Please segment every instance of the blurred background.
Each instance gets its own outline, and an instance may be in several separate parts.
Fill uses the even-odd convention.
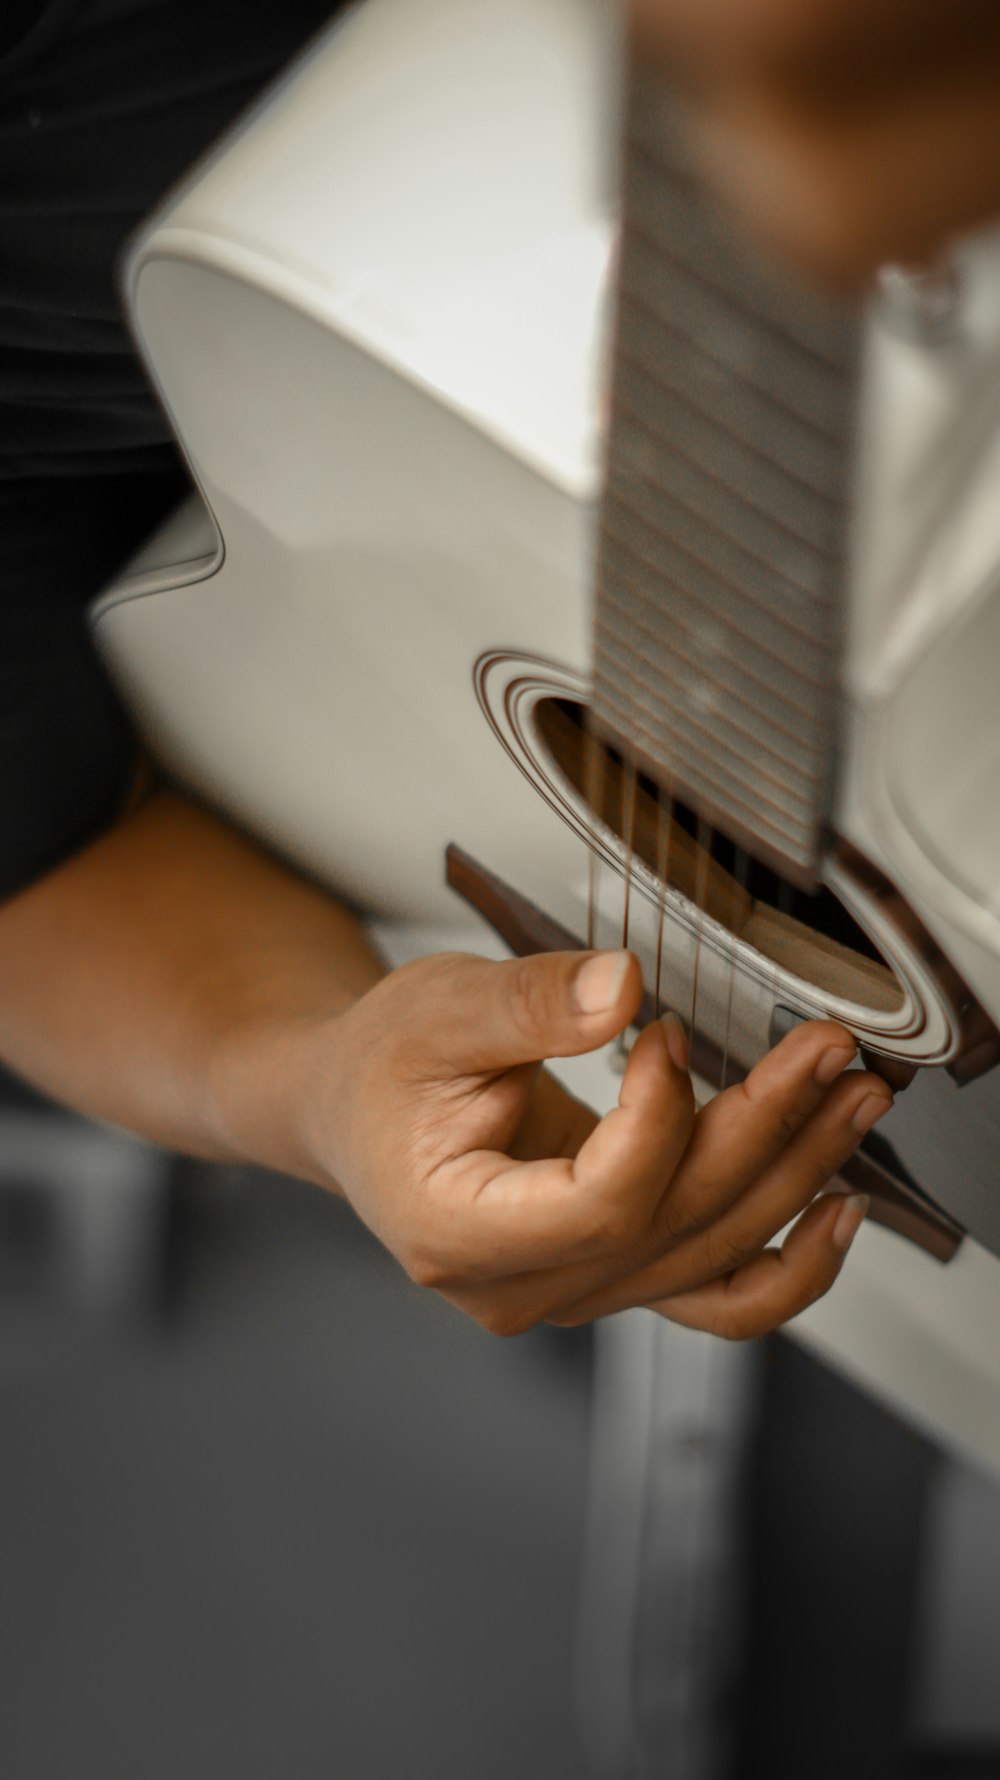
[[[0,1108],[0,1630],[4,1780],[210,1780],[340,1777],[420,1780],[669,1776],[669,1780],[969,1779],[1000,1774],[1000,1494],[783,1339],[734,1349],[634,1312],[593,1333],[544,1330],[501,1343],[412,1286],[343,1205],[317,1190],[267,1174],[189,1164],[54,1110],[5,1077]]]

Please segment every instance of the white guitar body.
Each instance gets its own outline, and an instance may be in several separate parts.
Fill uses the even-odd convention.
[[[618,45],[605,0],[366,0],[329,33],[155,218],[130,261],[129,297],[136,330],[203,497],[178,514],[99,603],[96,632],[157,753],[179,777],[371,916],[401,954],[428,941],[480,948],[482,928],[444,884],[443,849],[452,840],[577,934],[587,927],[589,814],[543,749],[532,713],[543,696],[585,696],[590,658],[590,598],[612,248]],[[1000,652],[1000,599],[997,595],[1000,377],[1000,310],[995,246],[969,248],[963,344],[934,353],[873,322],[848,670],[847,750],[838,786],[837,829],[894,882],[993,1019],[1000,1019],[1000,723],[994,683]],[[946,1269],[882,1231],[866,1228],[841,1282],[794,1330],[937,1432],[1000,1467],[1000,1262],[971,1240]],[[946,1062],[958,1046],[954,1012],[906,941],[882,935],[876,905],[855,911],[894,964],[903,999],[878,1031],[862,1006],[807,992],[759,966],[760,1005],[750,996],[736,1048],[762,1050],[772,1002],[844,1018],[869,1044],[919,1061]],[[669,931],[663,993],[681,1007],[690,987],[696,920],[680,898]],[[614,836],[602,836],[597,939],[621,943],[623,888]],[[659,924],[657,895],[639,872],[629,941],[649,960]],[[1000,1167],[996,1208],[952,1194],[948,1207],[1000,1250]],[[916,1145],[959,1091],[942,1070],[930,1070]],[[704,994],[725,994],[724,962],[704,932]],[[948,476],[958,438],[976,443],[957,493]],[[607,1102],[618,1085],[608,1066],[591,1064],[590,1091]],[[960,1091],[973,1106],[986,1081]],[[900,503],[922,520],[900,526]]]

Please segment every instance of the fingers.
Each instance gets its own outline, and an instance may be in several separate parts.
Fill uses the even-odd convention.
[[[595,1203],[609,1196],[613,1205],[613,1236],[626,1243],[643,1239],[663,1196],[664,1182],[673,1178],[694,1130],[696,1112],[682,1029],[675,1015],[649,1025],[634,1045],[622,1084],[618,1107],[601,1120],[580,1150],[575,1163],[574,1177],[586,1196]],[[615,1178],[627,1155],[631,1176],[628,1195],[622,1193]]]
[[[518,1163],[492,1150],[456,1156],[428,1182],[438,1211],[446,1207],[447,1248],[442,1248],[441,1218],[436,1216],[436,1243],[428,1265],[409,1266],[415,1277],[451,1294],[503,1279],[503,1317],[524,1327],[544,1316],[570,1324],[701,1284],[756,1253],[828,1180],[860,1139],[850,1120],[870,1091],[880,1095],[880,1112],[892,1102],[883,1083],[859,1072],[830,1095],[831,1082],[855,1053],[853,1039],[832,1021],[797,1027],[749,1076],[696,1114],[688,1071],[669,1054],[662,1025],[648,1027],[634,1046],[616,1109],[597,1125],[575,1158]],[[766,1172],[801,1131],[802,1139],[776,1174]],[[759,1176],[759,1193],[749,1210],[738,1203]],[[812,1127],[808,1122],[829,1094],[822,1118]],[[730,1206],[737,1206],[729,1225],[717,1228]],[[671,1045],[684,1040],[675,1026]]]
[[[654,1303],[648,1306],[672,1321],[731,1339],[749,1339],[762,1336],[802,1312],[832,1287],[869,1204],[863,1195],[847,1197],[838,1193],[821,1199],[801,1216],[779,1250],[769,1250],[733,1273],[699,1289]]]
[[[808,1120],[855,1055],[856,1046],[850,1035],[839,1025],[826,1021],[806,1023],[794,1029],[754,1067],[745,1080],[721,1092],[702,1109],[681,1173],[661,1207],[662,1234],[676,1238],[702,1228],[709,1220],[717,1219],[773,1161]]]
[[[671,1055],[662,1022],[653,1022],[638,1038],[629,1059],[616,1108],[594,1126],[575,1155],[523,1162],[496,1151],[480,1150],[454,1156],[433,1170],[423,1189],[433,1219],[434,1253],[414,1276],[443,1289],[561,1266],[632,1248],[649,1227],[663,1192],[690,1138],[696,1115],[689,1074]]]
[[[574,1323],[696,1289],[746,1264],[828,1185],[865,1133],[892,1105],[891,1095],[880,1079],[863,1072],[854,1072],[837,1082],[804,1126],[738,1200],[700,1232],[670,1246],[649,1263],[563,1307],[555,1321]]]
[[[830,1184],[865,1134],[893,1105],[891,1093],[879,1078],[863,1072],[853,1072],[836,1084],[808,1122],[732,1207],[704,1232],[680,1245],[658,1271],[665,1294],[697,1287],[751,1259]]]
[[[460,1075],[501,1070],[551,1057],[576,1055],[595,1049],[622,1031],[635,1014],[643,993],[638,961],[628,951],[544,953],[501,963],[455,954],[442,970],[442,959],[435,960],[424,1001],[429,1042],[423,1046],[424,1063],[432,1069],[452,1069]],[[469,1008],[475,1008],[475,1021],[470,1021]]]
[[[630,1303],[692,1297],[759,1251],[835,1171],[861,1135],[849,1123],[874,1080],[858,1072],[836,1083],[855,1052],[854,1040],[832,1021],[798,1027],[739,1084],[719,1096],[696,1117],[682,1033],[676,1023],[651,1023],[634,1045],[615,1109],[599,1122],[558,1092],[537,1091],[539,1057],[593,1049],[626,1024],[642,993],[637,964],[629,953],[564,953],[498,965],[459,955],[420,962],[395,974],[371,996],[370,1031],[361,1026],[360,1053],[383,1060],[386,1032],[397,1088],[379,1140],[381,1178],[399,1178],[400,1192],[374,1223],[416,1282],[438,1289],[488,1328],[510,1334],[544,1319],[575,1321]],[[417,1000],[420,1024],[401,1017]],[[884,1083],[874,1082],[883,1106],[890,1103]]]

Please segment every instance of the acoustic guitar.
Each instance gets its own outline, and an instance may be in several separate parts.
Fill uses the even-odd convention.
[[[834,1016],[904,1092],[845,1172],[896,1234],[867,1230],[838,1291],[801,1321],[801,1333],[937,1429],[1000,1464],[1000,1038],[1000,711],[995,686],[1000,637],[1000,247],[987,235],[965,243],[947,274],[921,279],[890,271],[867,305],[838,302],[765,263],[702,189],[678,102],[647,69],[626,66],[612,10],[596,0],[365,0],[328,31],[151,221],[129,257],[126,292],[138,340],[199,490],[94,608],[95,633],[157,754],[179,778],[383,925],[402,952],[438,938],[475,948],[482,914],[514,948],[629,943],[644,963],[647,1017],[670,1005],[687,1024],[704,1093],[738,1077],[797,1018]]]

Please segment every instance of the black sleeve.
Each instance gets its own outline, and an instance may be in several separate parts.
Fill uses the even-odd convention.
[[[115,820],[127,797],[136,765],[137,743],[129,721],[96,655],[86,621],[86,597],[108,583],[118,566],[183,492],[186,480],[179,468],[146,475],[68,477],[0,483],[0,784],[0,899],[25,887],[87,843]]]
[[[9,897],[77,850],[113,821],[127,794],[138,748],[129,724],[88,637],[86,606],[185,490],[180,460],[134,353],[119,308],[116,275],[123,245],[150,209],[335,10],[330,0],[19,0],[0,22],[0,894]]]

